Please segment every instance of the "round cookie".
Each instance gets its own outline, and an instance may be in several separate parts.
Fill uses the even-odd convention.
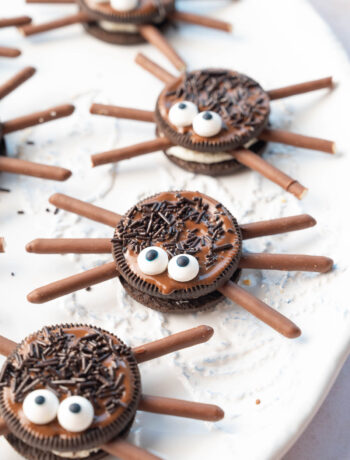
[[[111,6],[110,1],[102,2],[97,2],[94,0],[76,0],[81,10],[89,14],[98,21],[105,21],[117,23],[138,24],[143,24],[152,23],[156,24],[164,21],[167,15],[174,11],[175,5],[174,0],[139,0],[137,7],[125,11],[117,10]]]
[[[257,138],[267,125],[270,111],[270,100],[268,95],[257,82],[249,77],[234,71],[222,69],[202,69],[185,74],[166,86],[158,98],[155,113],[155,119],[159,133],[171,141],[174,145],[181,146],[192,151],[210,153],[227,152],[241,147]]]
[[[26,338],[7,359],[1,371],[0,384],[0,414],[11,432],[8,440],[20,452],[24,445],[30,447],[25,450],[28,459],[84,458],[94,460],[103,457],[100,446],[119,436],[124,436],[128,431],[133,421],[139,403],[141,392],[141,384],[137,362],[130,348],[112,334],[96,327],[81,325],[62,325],[45,328]]]
[[[113,240],[113,253],[120,276],[130,286],[137,291],[166,301],[171,300],[180,301],[197,299],[212,293],[232,277],[237,270],[242,250],[242,239],[240,229],[236,220],[221,204],[200,192],[174,191],[161,193],[143,200],[128,211],[117,226]],[[159,303],[159,308],[168,308],[167,304]],[[143,303],[148,303],[144,295]]]

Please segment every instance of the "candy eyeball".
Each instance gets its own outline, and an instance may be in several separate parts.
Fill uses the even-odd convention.
[[[198,114],[198,110],[197,106],[193,103],[189,101],[181,101],[176,103],[170,108],[169,113],[169,119],[171,123],[177,127],[182,127],[191,126],[194,118]]]
[[[138,256],[137,261],[139,267],[143,274],[150,275],[157,275],[163,273],[166,269],[168,265],[168,256],[165,250],[159,247],[155,246],[151,246],[142,250]]]
[[[196,258],[191,255],[187,254],[177,255],[171,259],[168,265],[168,273],[169,277],[179,282],[185,282],[193,280],[198,275],[199,271],[199,264]]]
[[[134,10],[138,6],[139,0],[110,0],[111,7],[116,10],[119,11],[124,11],[122,12]]]
[[[87,429],[91,424],[93,420],[94,416],[94,408],[89,400],[83,397],[79,396],[70,396],[63,400],[59,406],[57,416],[60,425],[66,430],[70,432],[81,432]]]
[[[202,137],[211,137],[217,135],[221,131],[222,127],[222,120],[220,115],[214,112],[210,111],[206,111],[198,114],[193,120],[193,129],[196,134]]]
[[[48,424],[56,418],[59,405],[59,401],[55,394],[52,391],[44,389],[41,389],[30,392],[25,398],[22,406],[25,417],[31,422],[37,425],[41,425]]]

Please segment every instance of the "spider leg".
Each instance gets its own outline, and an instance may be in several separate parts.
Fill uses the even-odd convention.
[[[8,80],[7,82],[3,83],[0,87],[0,100],[2,99],[12,92],[16,89],[26,81],[33,76],[36,71],[36,69],[32,67],[26,67],[19,72]],[[0,53],[1,55],[1,50]]]
[[[2,28],[14,26],[16,27],[17,26],[23,25],[31,23],[32,19],[30,17],[26,16],[18,16],[20,17],[4,18],[0,18],[0,28]]]
[[[263,221],[256,222],[245,224],[240,225],[242,236],[244,240],[259,237],[273,235],[290,232],[292,231],[296,231],[312,227],[316,225],[316,220],[312,216],[305,214],[287,217],[286,217]]]
[[[170,84],[176,80],[176,77],[154,62],[141,53],[138,53],[135,58],[135,62],[147,71],[166,84]]]
[[[31,253],[44,254],[110,254],[112,250],[111,245],[111,240],[107,238],[59,238],[55,239],[36,239],[30,242],[26,246],[26,251]]]
[[[271,100],[274,100],[305,93],[325,88],[334,88],[334,83],[332,77],[327,77],[321,79],[310,81],[305,82],[271,90],[267,91],[268,94]]]
[[[4,47],[0,46],[0,57],[13,58],[17,57],[21,55],[21,51],[15,48]]]
[[[188,23],[214,29],[220,30],[226,32],[232,32],[232,24],[221,20],[215,19],[210,17],[191,13],[187,13],[178,11],[174,11],[170,16],[170,18],[176,21]]]
[[[242,255],[239,265],[240,268],[272,270],[295,271],[302,271],[326,273],[332,269],[333,264],[333,260],[327,257],[319,256],[302,255],[292,254],[279,254],[257,253],[248,253]]]
[[[120,118],[140,121],[149,122],[155,122],[154,116],[154,112],[152,111],[143,110],[132,108],[116,106],[99,104],[93,103],[90,109],[91,114]]]
[[[19,28],[20,31],[25,37],[38,34],[45,32],[54,30],[75,24],[80,24],[85,22],[89,22],[91,20],[91,16],[90,16],[84,12],[81,12],[68,16],[55,20],[39,24],[33,25],[35,24],[25,25]]]
[[[0,336],[0,353],[1,355],[6,357],[10,355],[13,352],[17,345],[15,342],[1,335]]]
[[[320,151],[333,154],[336,153],[336,147],[334,142],[329,140],[307,136],[287,131],[274,129],[266,129],[259,135],[259,139],[263,140],[267,142],[275,142],[293,146],[308,149]]]
[[[4,157],[0,157],[0,171],[4,172],[11,173],[19,174],[28,176],[41,178],[50,180],[63,181],[67,180],[71,176],[72,172],[69,170],[64,168],[37,163],[15,158]]]

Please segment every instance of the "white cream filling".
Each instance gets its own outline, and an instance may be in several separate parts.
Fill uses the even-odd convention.
[[[76,459],[80,459],[89,457],[92,453],[97,453],[100,449],[96,448],[98,449],[86,450],[74,452],[64,452],[52,451],[53,454],[57,456],[62,457]]]
[[[225,152],[209,153],[200,152],[191,150],[180,146],[173,146],[166,150],[166,153],[185,161],[200,163],[209,164],[214,164],[234,159],[231,155]],[[243,146],[248,149],[248,148],[255,143],[258,139],[252,139]]]
[[[136,24],[128,23],[119,23],[108,21],[103,20],[98,22],[99,27],[100,27],[104,30],[110,32],[119,32],[132,33],[136,33],[138,32],[138,28]]]

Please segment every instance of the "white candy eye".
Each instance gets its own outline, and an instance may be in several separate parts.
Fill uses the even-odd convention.
[[[202,137],[210,137],[214,136],[220,132],[222,128],[222,120],[220,115],[214,112],[210,111],[206,111],[198,114],[193,120],[193,129],[196,134]]]
[[[144,274],[149,275],[155,275],[163,273],[166,269],[168,265],[168,256],[165,250],[159,247],[155,246],[151,246],[142,250],[138,256],[137,260],[139,268]]]
[[[43,425],[49,423],[56,418],[59,405],[59,401],[55,394],[52,391],[44,389],[40,389],[32,392],[27,395],[24,400],[23,405],[23,411],[26,418],[31,422],[38,425]]]
[[[181,101],[176,103],[170,108],[169,113],[169,119],[172,124],[178,127],[184,127],[189,126],[192,124],[194,117],[198,114],[198,110],[197,106],[193,103],[189,101]]]
[[[110,0],[111,7],[116,10],[119,11],[130,11],[134,9],[138,6],[139,0]]]
[[[198,274],[199,270],[199,264],[196,258],[191,255],[186,254],[180,255],[177,255],[171,259],[168,265],[168,271],[169,277],[179,282],[185,282],[193,280]]]
[[[92,405],[89,400],[83,397],[79,396],[70,396],[63,400],[59,406],[57,416],[60,425],[66,430],[70,432],[81,432],[87,429],[91,424],[93,420],[94,416],[94,409]]]

